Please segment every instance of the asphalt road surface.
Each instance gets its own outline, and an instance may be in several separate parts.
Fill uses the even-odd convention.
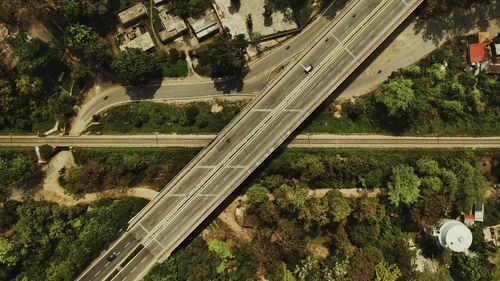
[[[109,264],[106,258],[109,252],[103,253],[77,280],[106,280],[120,265],[120,269],[112,280],[140,280],[156,262],[165,260],[175,248],[251,173],[273,152],[330,93],[342,83],[345,79],[422,1],[418,0],[364,0],[351,2],[338,17],[325,26],[325,30],[312,40],[303,52],[270,84],[192,161],[135,217],[131,221],[127,230],[109,250],[121,253]],[[144,246],[132,259],[124,263],[129,253],[140,244]],[[308,74],[303,70],[309,66],[314,66]]]
[[[500,137],[408,137],[377,135],[344,135],[318,134],[316,135],[306,135],[290,136],[282,146],[293,148],[373,148],[377,149],[384,148],[500,148]],[[59,147],[86,147],[90,148],[113,147],[117,148],[122,147],[154,147],[158,148],[163,147],[205,147],[216,138],[216,135],[112,135],[94,136],[90,135],[74,136],[51,136],[47,137],[27,136],[0,136],[0,147],[30,147],[39,146],[47,144]]]

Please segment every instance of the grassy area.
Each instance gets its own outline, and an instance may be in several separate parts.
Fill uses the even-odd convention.
[[[215,113],[211,113],[211,104],[204,102],[195,102],[183,105],[176,105],[153,103],[134,103],[113,108],[101,114],[99,118],[99,125],[93,126],[89,129],[91,133],[116,134],[120,134],[127,133],[131,134],[150,133],[156,133],[200,134],[211,133],[217,133],[239,113],[243,105],[240,103],[222,103],[223,108],[221,112]]]
[[[373,94],[358,98],[354,103],[346,102],[342,104],[342,116],[339,120],[333,117],[333,105],[324,105],[302,125],[300,131],[312,133],[334,133],[338,134],[351,133],[380,133],[402,135],[475,136],[489,136],[500,135],[500,99],[498,94],[500,90],[500,80],[493,75],[482,73],[475,77],[471,71],[463,71],[467,68],[465,54],[467,43],[462,37],[452,40],[433,52],[419,63],[393,73],[389,79]]]
[[[197,65],[195,65],[194,69],[196,73],[202,76],[210,77],[212,73],[212,70],[210,66],[211,65],[199,63],[199,60]],[[200,50],[203,48],[207,48],[206,46],[202,46],[201,48],[200,46]]]
[[[168,77],[184,77],[188,75],[188,68],[187,61],[183,58],[177,58],[179,59],[171,60],[162,64],[162,66],[163,76]]]

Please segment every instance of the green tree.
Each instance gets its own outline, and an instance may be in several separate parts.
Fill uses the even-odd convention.
[[[1,207],[0,208],[0,233],[2,233],[6,231],[18,220],[18,216],[17,215],[16,210],[20,202],[12,200],[8,200],[8,201],[2,203]],[[0,201],[2,201],[1,198]]]
[[[110,49],[106,40],[102,38],[99,38],[91,44],[84,45],[82,51],[82,57],[86,62],[86,66],[90,68],[94,68],[97,66],[107,68],[111,65],[112,55]]]
[[[351,212],[351,206],[349,200],[342,195],[339,191],[334,190],[329,192],[321,199],[328,207],[328,213],[331,221],[336,222],[340,222],[344,220],[348,217]]]
[[[352,281],[369,281],[374,279],[375,275],[375,266],[383,261],[383,254],[377,247],[369,247],[361,248],[356,251],[353,256],[350,263],[350,269],[348,275]]]
[[[254,33],[253,32],[253,21],[252,16],[251,14],[247,14],[246,19],[246,26],[249,33],[250,34]]]
[[[111,65],[112,69],[116,72],[119,79],[124,83],[134,85],[142,84],[148,81],[149,78],[158,77],[160,76],[160,69],[157,62],[154,59],[152,55],[144,52],[139,49],[134,48],[121,52],[118,56],[114,58]]]
[[[19,0],[12,0],[8,1],[0,1],[0,20],[5,22],[14,24],[18,24],[17,20],[19,20],[20,16],[23,15],[20,11],[27,10],[31,13],[35,13],[38,11],[43,10],[47,8],[52,4],[53,4],[51,0],[25,0],[27,1]]]
[[[372,198],[365,196],[356,199],[353,210],[352,215],[353,218],[359,222],[367,221],[376,220],[378,207],[379,206],[379,202],[377,198]]]
[[[0,264],[2,264],[9,267],[14,267],[21,259],[22,258],[17,251],[16,246],[13,242],[8,239],[1,237],[0,238]]]
[[[484,198],[487,188],[487,183],[483,174],[480,167],[476,166],[472,166],[469,162],[458,160],[453,164],[452,169],[455,173],[460,184],[459,187],[456,198],[456,206],[457,210],[466,212],[472,208],[473,204],[483,202]]]
[[[400,276],[401,278],[401,272],[397,266],[396,264],[389,264],[385,262],[380,262],[382,263],[378,263],[375,267],[375,280],[378,281],[397,281]]]
[[[469,104],[471,104],[473,109],[476,114],[480,114],[484,112],[485,110],[486,105],[484,101],[483,103],[481,91],[477,88],[475,88],[470,91],[470,94],[468,98],[469,100]]]
[[[64,40],[65,44],[69,49],[76,50],[81,50],[85,46],[89,44],[93,44],[98,38],[97,33],[90,27],[77,23],[67,26]]]
[[[321,273],[320,264],[318,259],[311,256],[307,256],[306,259],[302,260],[300,264],[297,265],[294,271],[294,274],[297,278],[297,280],[305,281],[306,280],[310,280],[319,281],[323,277]]]
[[[446,76],[446,70],[443,65],[439,64],[433,64],[432,66],[426,69],[426,71],[430,77],[436,80],[437,81],[443,81]]]
[[[172,0],[170,3],[170,7],[169,7],[172,11],[174,13],[182,17],[186,18],[189,16],[194,16],[202,12],[206,9],[212,7],[210,6],[211,2],[210,1],[198,0]]]
[[[435,176],[439,174],[440,174],[441,170],[438,163],[434,160],[429,158],[421,158],[417,160],[416,164],[418,173],[423,176]]]
[[[441,178],[442,180],[445,193],[448,194],[449,198],[450,198],[454,199],[456,195],[458,188],[458,179],[454,172],[451,171],[443,168],[441,171]]]
[[[39,39],[35,38],[29,39],[26,34],[19,32],[16,36],[8,38],[7,41],[12,48],[14,53],[19,60],[16,68],[21,72],[30,75],[43,74],[47,69],[51,62],[55,61],[58,57],[58,54],[55,48]]]
[[[176,259],[173,257],[169,257],[166,261],[152,268],[152,270],[144,277],[144,281],[176,281],[180,280],[178,273]]]
[[[447,198],[441,194],[434,190],[430,189],[423,189],[421,192],[421,198],[417,202],[411,209],[411,215],[413,220],[418,223],[425,225],[433,225],[437,223],[440,219],[447,216],[451,210],[451,204]]]
[[[126,226],[128,220],[146,204],[145,200],[136,198],[129,198],[120,200],[102,200],[90,205],[81,205],[70,208],[65,208],[44,201],[26,200],[17,205],[17,220],[8,231],[0,234],[0,263],[1,271],[7,271],[10,280],[32,280],[65,281],[74,280],[87,264],[91,262],[106,245],[118,237],[120,229]]]
[[[305,201],[304,207],[299,210],[299,214],[298,218],[303,222],[304,230],[307,232],[311,232],[316,231],[325,226],[330,222],[328,206],[324,204],[322,200],[318,198],[310,198]]]
[[[276,224],[279,219],[280,219],[280,215],[275,205],[270,201],[266,201],[264,202],[258,206],[257,211],[259,218],[259,222],[261,222],[265,225],[271,226],[272,225]]]
[[[488,263],[486,259],[479,255],[469,257],[462,253],[453,255],[452,259],[451,272],[455,280],[464,281],[479,281],[492,280],[491,272],[488,267]]]
[[[439,105],[440,105],[440,108],[442,115],[443,118],[448,121],[456,121],[463,117],[465,113],[464,112],[464,108],[462,102],[457,100],[442,100]]]
[[[295,213],[303,209],[306,201],[308,197],[308,189],[300,186],[291,186],[284,184],[272,192],[274,196],[276,204],[280,210],[284,212],[291,213]]]
[[[348,230],[349,237],[353,244],[360,247],[364,247],[372,245],[376,242],[380,235],[381,231],[380,224],[376,221],[366,221],[356,224],[350,224]]]
[[[250,209],[254,209],[255,208],[267,200],[267,195],[268,197],[269,192],[266,188],[260,185],[257,184],[253,184],[246,192],[246,194],[248,198],[247,203]]]
[[[234,265],[234,258],[235,258],[234,254],[232,250],[225,242],[215,239],[210,242],[208,247],[209,251],[214,252],[221,259],[221,263],[217,266],[217,272],[220,274],[226,272],[227,270],[231,270]]]
[[[419,66],[414,64],[413,64],[404,69],[404,71],[403,71],[405,75],[410,77],[413,78],[419,77],[421,73],[421,70]]]
[[[412,88],[413,84],[412,80],[406,79],[401,77],[397,77],[397,78],[389,80],[388,82],[384,83],[380,86],[378,90],[375,94],[375,100],[380,103],[384,105],[388,112],[389,116],[401,115],[409,111],[415,99],[415,95]]]
[[[264,11],[262,15],[266,18],[270,18],[272,16],[273,12],[273,10],[271,4],[267,1],[265,1],[264,6]]]
[[[81,18],[94,18],[98,16],[102,16],[108,12],[110,8],[110,0],[65,0],[62,8],[65,16],[72,20],[77,20]]]
[[[215,37],[212,43],[205,48],[200,48],[197,52],[199,57],[199,61],[201,65],[209,66],[211,70],[211,77],[222,77],[238,75],[242,73],[245,65],[245,57],[247,42],[242,34],[233,37],[229,31],[230,30],[224,30],[223,32]]]
[[[352,256],[352,253],[353,255],[355,249],[350,240],[345,228],[344,224],[342,224],[337,227],[332,237],[332,244],[336,252],[342,255],[347,256]]]
[[[218,266],[221,264],[221,260],[217,254],[209,250],[205,242],[199,237],[197,237],[181,251],[175,254],[175,256],[178,266],[178,275],[182,277],[185,280],[199,281],[210,280],[216,280],[221,275],[217,271]],[[196,266],[192,265],[196,264]]]
[[[389,195],[389,199],[394,206],[398,206],[401,202],[407,205],[411,204],[417,200],[419,195],[421,180],[416,176],[412,167],[404,165],[396,165],[392,170],[392,174],[389,182],[388,183]]]
[[[32,186],[30,184],[40,172],[34,159],[18,154],[11,159],[4,159],[0,158],[0,185],[7,187],[16,187],[25,190]]]
[[[185,125],[191,126],[195,124],[197,118],[200,113],[200,112],[199,108],[195,105],[190,105],[186,107],[184,113],[184,117]]]
[[[38,77],[33,76],[24,74],[20,74],[22,75],[19,75],[15,82],[16,82],[16,87],[19,93],[23,95],[29,96],[35,98],[43,92],[44,88],[44,84],[42,79]]]
[[[422,179],[421,184],[422,188],[431,189],[437,191],[438,191],[442,190],[443,186],[443,183],[439,177],[433,176],[427,176]]]
[[[324,165],[319,155],[307,154],[298,159],[295,163],[293,168],[301,173],[301,179],[304,181],[312,181],[325,174],[326,170]]]
[[[0,108],[0,112],[3,113],[7,112],[12,106],[12,102],[14,98],[15,92],[14,93],[14,88],[11,81],[8,79],[1,77],[1,76],[6,75],[0,71]],[[0,128],[2,127],[0,122]]]

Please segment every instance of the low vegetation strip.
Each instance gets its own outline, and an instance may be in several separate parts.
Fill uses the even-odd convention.
[[[100,124],[92,126],[89,130],[91,133],[108,134],[117,134],[162,133],[197,134],[217,133],[236,116],[244,105],[244,103],[220,103],[196,102],[185,104],[163,104],[142,102],[119,106],[106,111],[94,119]]]
[[[164,187],[199,151],[199,149],[187,149],[183,148],[163,149],[89,149],[77,148],[73,150],[76,166],[64,171],[60,179],[61,184],[69,193],[78,194],[101,191],[106,189],[119,188],[124,188],[141,185],[147,185],[159,189]]]

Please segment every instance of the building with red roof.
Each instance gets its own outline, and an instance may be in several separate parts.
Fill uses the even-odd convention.
[[[470,44],[469,47],[469,62],[472,64],[477,63],[484,62],[489,60],[490,56],[488,45],[488,43],[484,42],[485,43],[480,43]]]

